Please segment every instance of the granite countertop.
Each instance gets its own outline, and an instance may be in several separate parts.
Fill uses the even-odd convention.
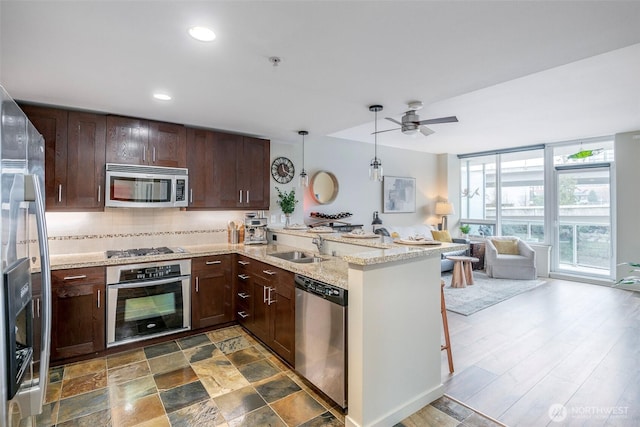
[[[295,263],[272,256],[273,253],[300,250],[299,248],[278,244],[258,245],[228,244],[224,243],[181,247],[182,252],[178,251],[171,254],[126,258],[107,259],[104,252],[99,252],[51,256],[51,270],[118,265],[197,257],[238,253],[292,272],[300,274],[346,289],[348,288],[348,264],[366,266],[426,256],[433,256],[459,249],[464,249],[468,245],[452,243],[443,243],[439,246],[405,245],[398,244],[389,239],[356,239],[322,234],[324,239],[362,246],[363,251],[343,256],[318,255],[325,261],[312,263]],[[283,230],[288,233],[302,235],[306,237],[315,237],[316,233]]]
[[[171,254],[125,258],[107,259],[104,252],[99,252],[63,255],[53,255],[50,262],[52,270],[119,265],[167,260],[191,258],[203,256],[220,255],[238,253],[292,272],[301,274],[343,288],[347,289],[347,279],[348,263],[339,257],[320,256],[326,260],[321,262],[302,264],[293,263],[270,255],[274,253],[298,250],[300,249],[283,245],[258,245],[228,244],[210,244],[208,245],[186,246],[181,247],[185,252],[175,252]]]

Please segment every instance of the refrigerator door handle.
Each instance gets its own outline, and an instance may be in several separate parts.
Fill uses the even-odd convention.
[[[25,200],[35,202],[35,215],[39,245],[42,283],[42,308],[41,348],[39,378],[33,381],[30,386],[23,385],[14,398],[19,401],[22,417],[41,414],[44,402],[48,380],[51,327],[51,285],[50,264],[43,192],[37,175],[25,176]]]

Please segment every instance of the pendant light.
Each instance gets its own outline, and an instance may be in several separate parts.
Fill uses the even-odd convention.
[[[382,164],[381,160],[377,158],[377,113],[383,109],[383,106],[379,105],[370,105],[369,110],[375,112],[375,117],[374,148],[374,158],[370,161],[369,176],[370,180],[375,181],[383,181],[383,171]]]
[[[308,185],[308,176],[304,166],[305,150],[304,136],[308,135],[308,131],[302,130],[297,133],[302,136],[302,167],[301,171],[299,175],[299,187],[307,187]]]

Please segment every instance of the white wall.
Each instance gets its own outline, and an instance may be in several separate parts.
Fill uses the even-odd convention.
[[[640,212],[640,198],[638,194],[638,184],[640,180],[640,168],[638,164],[640,157],[640,131],[616,134],[614,147],[615,155],[616,182],[615,187],[616,206],[615,213],[616,244],[615,253],[617,263],[626,262],[640,262],[640,234],[638,230],[638,216]],[[629,275],[629,266],[621,266],[617,269],[616,280]]]
[[[319,138],[310,133],[305,139],[305,168],[310,177],[321,169],[331,172],[336,176],[339,183],[339,193],[334,202],[326,205],[318,205],[312,198],[308,189],[302,193],[297,186],[299,173],[302,166],[301,157],[301,142],[294,144],[271,142],[271,160],[281,156],[289,157],[294,163],[296,170],[296,176],[292,182],[286,185],[278,185],[272,179],[271,204],[271,213],[279,220],[281,212],[276,202],[277,196],[276,185],[283,190],[294,188],[303,204],[298,204],[292,218],[293,223],[309,222],[309,212],[316,211],[327,213],[350,212],[354,215],[346,221],[356,224],[364,224],[366,229],[370,229],[374,210],[379,212],[384,225],[409,225],[419,223],[435,224],[440,220],[432,214],[438,197],[437,155],[378,146],[378,156],[382,161],[385,176],[416,177],[416,213],[382,213],[382,182],[371,182],[368,177],[368,168],[374,153],[374,146],[370,144],[333,138]]]

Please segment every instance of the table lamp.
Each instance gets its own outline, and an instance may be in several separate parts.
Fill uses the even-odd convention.
[[[435,213],[437,215],[442,215],[441,230],[447,230],[447,216],[455,214],[454,208],[451,202],[446,201],[444,202],[436,202]]]

